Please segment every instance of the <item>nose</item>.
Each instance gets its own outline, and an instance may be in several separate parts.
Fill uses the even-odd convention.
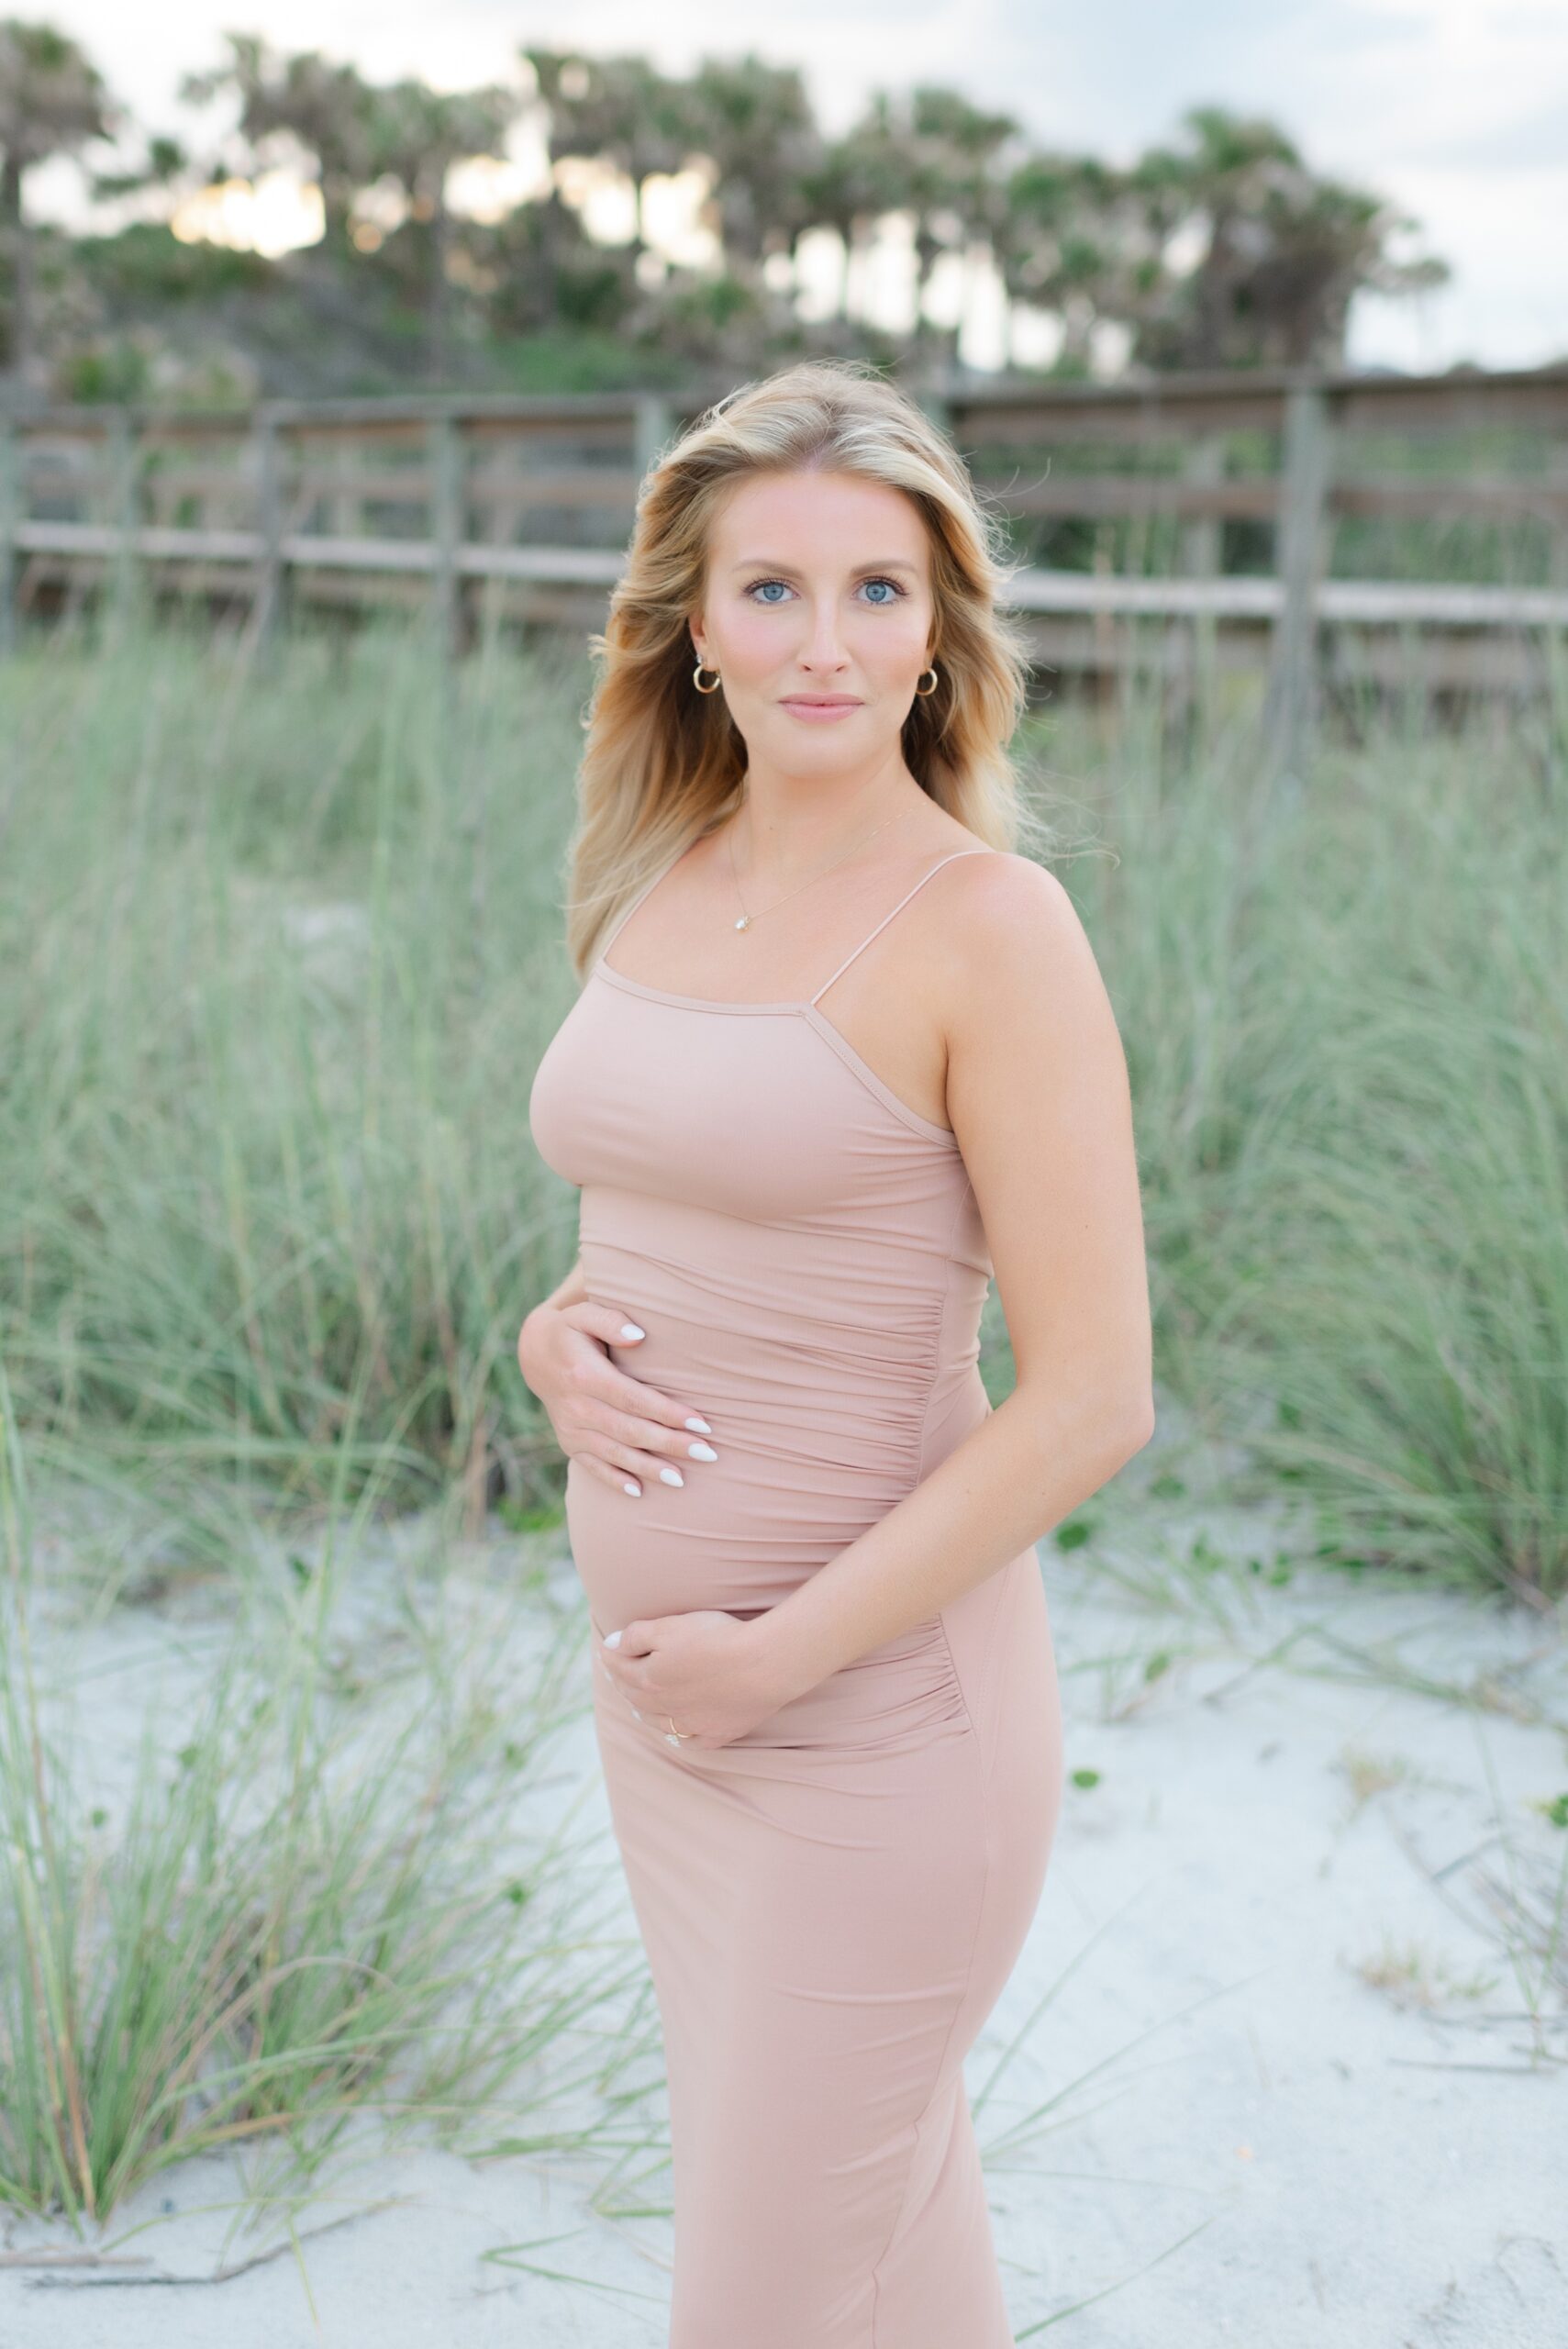
[[[847,657],[841,642],[834,597],[829,596],[817,600],[814,619],[799,657],[801,665],[816,677],[840,671],[847,666]]]

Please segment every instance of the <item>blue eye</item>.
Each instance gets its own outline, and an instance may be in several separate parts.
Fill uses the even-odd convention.
[[[881,587],[890,591],[886,596],[872,598],[876,607],[885,608],[892,603],[902,599],[906,592],[897,583],[887,577],[880,575],[863,583],[869,587]],[[746,591],[750,596],[759,596],[761,590],[778,588],[789,592],[786,583],[777,579],[760,579],[751,583]],[[782,598],[767,594],[759,598],[775,608]]]

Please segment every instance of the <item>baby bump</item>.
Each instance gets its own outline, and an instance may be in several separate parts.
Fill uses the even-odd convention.
[[[662,1375],[650,1364],[650,1382],[709,1421],[713,1461],[675,1457],[682,1484],[671,1485],[645,1469],[639,1496],[571,1461],[565,1495],[567,1527],[579,1575],[598,1613],[615,1628],[631,1618],[707,1606],[735,1608],[774,1604],[887,1513],[918,1481],[921,1408],[882,1414],[872,1397],[821,1395],[816,1408],[783,1400],[759,1375],[746,1385]]]
[[[597,1620],[613,1630],[636,1618],[710,1607],[741,1609],[775,1604],[867,1528],[898,1497],[863,1490],[848,1493],[799,1475],[782,1476],[729,1461],[721,1450],[718,1461],[681,1463],[683,1484],[676,1488],[644,1475],[641,1495],[634,1497],[572,1461],[568,1468],[564,1510],[573,1561]]]
[[[610,1350],[620,1364],[709,1422],[714,1461],[678,1459],[678,1486],[644,1471],[639,1496],[571,1460],[566,1479],[565,1516],[574,1563],[597,1619],[615,1629],[636,1618],[710,1606],[732,1609],[774,1605],[893,1509],[991,1408],[973,1364],[936,1364],[895,1387],[863,1374],[857,1386],[819,1356],[751,1355],[745,1377],[729,1360],[693,1364],[654,1353],[651,1329],[648,1349]]]

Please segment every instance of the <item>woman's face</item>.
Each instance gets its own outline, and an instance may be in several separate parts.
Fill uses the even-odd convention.
[[[706,667],[720,671],[721,691],[753,765],[766,762],[788,772],[859,763],[895,744],[929,657],[934,624],[927,530],[914,502],[897,490],[842,472],[806,471],[746,477],[722,501],[710,535],[704,608],[692,621],[692,638]]]

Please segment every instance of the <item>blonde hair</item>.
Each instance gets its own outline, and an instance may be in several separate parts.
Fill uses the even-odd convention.
[[[577,778],[577,818],[568,850],[567,946],[580,979],[620,910],[690,843],[722,822],[742,800],[746,750],[721,696],[696,692],[689,620],[704,604],[709,537],[717,507],[735,482],[761,473],[837,470],[902,490],[915,502],[929,534],[939,684],[929,696],[916,696],[903,729],[902,751],[910,772],[931,798],[993,848],[1013,850],[1020,829],[1018,779],[1006,748],[1025,707],[1029,662],[1020,630],[996,608],[1010,571],[1001,522],[982,505],[962,458],[913,398],[858,360],[810,359],[735,389],[713,405],[661,455],[641,482],[627,563],[610,598],[606,628],[588,640],[600,668],[584,719],[586,740]]]

